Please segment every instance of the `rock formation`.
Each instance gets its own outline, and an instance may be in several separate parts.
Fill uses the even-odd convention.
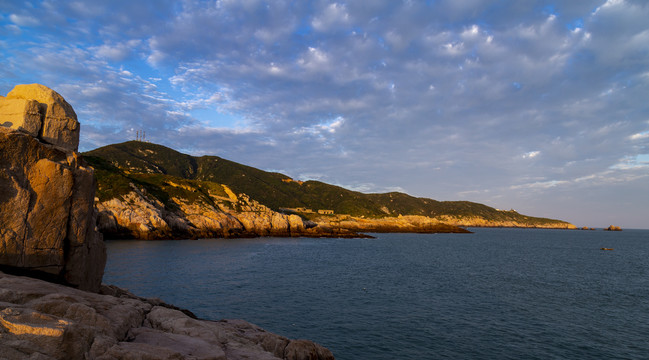
[[[339,228],[354,231],[385,233],[472,233],[465,229],[439,221],[436,219],[424,216],[409,215],[394,217],[388,217],[375,219],[361,218],[341,215],[335,216],[323,216],[314,218],[314,221],[321,227],[327,226],[333,228]]]
[[[208,193],[197,199],[191,200],[181,196],[170,198],[171,206],[166,206],[157,198],[131,182],[132,191],[124,195],[104,201],[97,201],[99,231],[109,237],[147,239],[231,237],[277,236],[344,237],[366,237],[344,229],[333,229],[329,227],[315,227],[297,215],[289,215],[276,212],[242,194],[235,194],[226,185],[221,185],[228,196],[220,196]],[[167,182],[166,186],[177,187],[191,194],[200,193],[200,189],[195,182],[184,180],[182,184]]]
[[[79,142],[80,126],[73,108],[58,93],[47,87],[39,84],[31,84],[29,85],[18,85],[7,94],[6,98],[0,98],[0,113],[2,117],[0,125],[24,131],[46,143],[77,152]]]
[[[622,231],[621,227],[613,225],[611,225],[607,228],[603,230],[610,231]]]
[[[501,227],[524,228],[556,229],[576,229],[577,227],[571,223],[554,221],[529,223],[522,221],[509,220],[501,221],[488,220],[480,216],[453,216],[444,215],[435,217],[437,220],[451,225],[466,227]]]
[[[573,229],[577,228],[573,224],[553,222],[532,224],[514,221],[500,221],[488,220],[479,216],[467,216],[459,217],[444,215],[433,217],[413,215],[400,215],[395,217],[373,218],[363,218],[340,214],[329,216],[317,216],[312,219],[319,227],[327,226],[333,228],[343,229],[360,232],[403,232],[426,233],[470,233],[464,227],[507,227],[530,228],[567,229]]]
[[[330,351],[310,341],[304,340],[292,340],[267,332],[256,326],[241,320],[206,321],[197,319],[188,311],[184,311],[155,299],[144,299],[112,286],[102,286],[100,293],[87,292],[35,279],[0,273],[0,359],[93,359],[102,360],[125,359],[216,359],[221,360],[244,359],[329,360],[334,358]]]
[[[91,291],[99,290],[106,258],[105,248],[100,234],[95,230],[94,204],[95,182],[92,169],[78,156],[79,124],[72,108],[59,94],[43,85],[17,85],[6,97],[0,97],[0,266],[6,271],[34,274]]]

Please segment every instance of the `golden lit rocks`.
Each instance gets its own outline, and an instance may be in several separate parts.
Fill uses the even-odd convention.
[[[327,226],[355,231],[372,232],[402,232],[425,233],[468,233],[469,231],[459,227],[441,222],[437,219],[424,216],[412,215],[393,217],[378,218],[374,219],[353,217],[346,215],[338,215],[336,216],[325,216],[313,220],[321,226]]]
[[[305,235],[305,224],[299,216],[278,213],[242,194],[237,195],[228,189],[228,198],[212,197],[213,205],[202,201],[193,202],[180,198],[171,198],[174,204],[173,211],[166,208],[160,201],[133,185],[133,190],[122,197],[96,203],[99,213],[98,226],[102,232],[118,237],[131,237],[145,239],[203,237],[272,236],[296,236]]]
[[[100,293],[92,293],[35,279],[0,273],[0,359],[91,359],[106,360],[129,359],[213,359],[228,360],[239,359],[334,360],[332,352],[308,340],[292,340],[266,331],[242,320],[205,321],[195,318],[189,313],[155,299],[140,298],[116,287],[102,286]]]
[[[462,233],[467,232],[464,227],[509,227],[532,228],[577,229],[574,225],[569,223],[551,222],[540,222],[532,224],[514,221],[500,221],[488,220],[479,216],[456,216],[442,215],[434,217],[421,216],[417,215],[407,215],[395,217],[375,218],[364,218],[354,217],[347,215],[337,215],[333,216],[324,216],[318,217],[313,220],[319,225],[345,229],[362,232],[418,232],[422,233],[431,232],[453,232]]]
[[[608,231],[622,231],[621,227],[613,225],[610,225],[609,227],[604,230]]]
[[[0,126],[24,131],[33,136],[38,137],[41,141],[70,150],[77,151],[79,142],[80,125],[72,107],[60,94],[45,86],[38,84],[30,84],[28,85],[18,85],[4,97],[0,97]]]
[[[436,218],[443,222],[457,226],[470,227],[504,227],[527,228],[563,229],[576,229],[577,227],[573,224],[561,222],[545,222],[533,223],[533,224],[515,221],[499,221],[487,220],[478,216],[468,216],[460,217],[444,215]]]
[[[74,150],[78,145],[78,124],[73,110],[59,94],[41,85],[19,85],[5,98],[0,98],[0,132],[0,266],[7,270],[41,276],[88,290],[97,291],[101,284],[106,255],[102,238],[95,228],[94,199],[95,183],[93,170],[82,161]],[[18,114],[23,107],[22,123]],[[39,116],[36,122],[35,113]],[[55,129],[61,133],[57,135]]]
[[[98,225],[100,230],[103,231],[110,229],[122,229],[121,231],[129,232],[148,235],[142,238],[154,238],[158,235],[169,234],[172,229],[164,217],[164,207],[156,201],[152,201],[140,192],[133,191],[129,193],[122,199],[115,198],[105,202],[97,203],[98,215]]]
[[[39,108],[39,104],[36,100],[16,99],[7,98],[0,96],[0,126],[23,131],[33,136],[38,137],[42,122]]]

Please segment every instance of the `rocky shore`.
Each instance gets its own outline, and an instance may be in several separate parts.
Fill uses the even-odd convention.
[[[98,217],[98,228],[107,238],[128,239],[177,239],[200,238],[239,238],[265,236],[294,237],[322,237],[355,238],[368,236],[347,229],[322,226],[303,220],[300,216],[278,213],[242,194],[235,194],[226,186],[222,185],[227,196],[218,195],[211,193],[192,202],[187,201],[183,198],[173,198],[174,210],[170,210],[158,199],[147,193],[145,189],[132,185],[132,191],[120,198],[115,198],[105,201],[97,201]],[[200,191],[190,182],[183,184],[184,190],[195,193]],[[168,186],[181,186],[179,183]]]
[[[223,359],[334,359],[330,351],[308,340],[289,340],[241,320],[206,321],[198,319],[189,312],[164,303],[160,300],[140,298],[124,290],[101,283],[106,259],[104,242],[96,227],[94,172],[77,153],[80,127],[73,109],[58,93],[42,85],[18,85],[5,97],[0,97],[0,271],[0,359],[29,359],[38,360],[61,359]],[[136,198],[124,205],[125,217],[145,216],[154,230],[161,225],[152,213],[128,213],[130,206],[138,207]],[[290,229],[292,218],[271,218],[261,220],[285,225]]]
[[[353,217],[348,215],[336,215],[332,216],[318,216],[311,219],[321,227],[328,227],[342,229],[357,232],[367,232],[388,233],[392,232],[415,233],[470,233],[465,227],[500,227],[523,228],[568,229],[577,229],[573,224],[553,222],[532,224],[528,223],[513,221],[494,221],[475,216],[456,217],[446,216],[431,217],[414,215],[403,215],[403,216],[378,218],[374,219],[368,218]]]
[[[373,219],[355,217],[342,215],[336,216],[321,216],[313,219],[319,226],[325,228],[327,227],[358,232],[393,233],[472,233],[464,228],[444,223],[429,217],[411,215]]]
[[[199,185],[192,181],[184,180],[182,184],[164,184],[168,186],[182,186],[183,190],[195,194],[203,192],[200,196],[190,201],[188,195],[171,198],[173,210],[143,188],[133,184],[131,192],[121,197],[97,202],[99,213],[98,224],[100,231],[108,238],[161,239],[214,238],[232,238],[266,236],[295,237],[339,237],[346,238],[369,237],[366,233],[470,233],[465,227],[505,227],[559,229],[576,229],[575,225],[565,222],[536,222],[532,223],[512,220],[500,221],[488,220],[478,216],[469,216],[457,217],[444,215],[433,217],[416,215],[390,216],[379,218],[367,218],[340,214],[330,215],[284,213],[276,212],[252,199],[245,194],[234,194],[226,185],[220,185],[228,196],[217,195],[209,191],[202,191]]]
[[[310,341],[304,340],[292,340],[266,331],[242,320],[207,321],[198,319],[189,312],[164,303],[157,299],[145,299],[113,286],[102,285],[98,293],[89,292],[32,278],[9,275],[0,272],[0,359],[92,359],[103,360],[126,359],[203,359],[208,360],[255,359],[275,360],[280,359],[335,359],[330,351]]]
[[[521,221],[515,221],[511,220],[501,221],[487,220],[483,218],[476,216],[453,217],[451,216],[441,216],[436,218],[442,222],[452,225],[464,227],[497,227],[520,228],[554,229],[568,229],[573,230],[578,228],[574,225],[567,222],[551,222],[529,223]]]

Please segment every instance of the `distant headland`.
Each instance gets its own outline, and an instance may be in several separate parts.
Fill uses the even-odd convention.
[[[441,201],[413,197],[404,193],[366,194],[317,181],[296,181],[283,174],[264,171],[215,156],[194,157],[154,143],[139,141],[130,141],[103,147],[84,153],[84,158],[94,167],[97,180],[97,194],[96,205],[99,212],[98,227],[107,237],[148,239],[269,236],[358,237],[364,232],[410,232],[433,233],[438,232],[467,233],[466,227],[502,227],[576,229],[574,225],[564,221],[523,215],[513,210],[502,211],[482,204],[465,201]]]

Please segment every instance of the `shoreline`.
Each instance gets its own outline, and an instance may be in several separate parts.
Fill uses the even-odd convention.
[[[198,318],[192,311],[175,306],[156,298],[145,298],[113,285],[102,284],[98,293],[85,291],[68,286],[33,278],[0,272],[0,300],[4,305],[0,319],[0,354],[9,359],[38,358],[57,359],[89,359],[99,358],[108,360],[131,359],[222,359],[333,360],[334,356],[330,350],[310,340],[292,339],[272,333],[244,320],[232,319],[211,320]]]
[[[221,233],[214,233],[210,235],[188,235],[179,234],[168,236],[161,234],[158,235],[145,233],[133,236],[133,233],[119,233],[103,232],[104,240],[110,241],[114,240],[119,241],[127,240],[150,241],[181,240],[230,239],[228,240],[263,238],[339,238],[350,239],[375,238],[372,234],[387,234],[391,233],[416,234],[434,234],[439,233],[470,234],[474,232],[470,228],[516,229],[526,230],[527,229],[550,230],[582,230],[578,228],[538,226],[515,226],[493,225],[470,225],[460,227],[452,226],[436,229],[423,228],[419,229],[387,228],[345,229],[337,229],[342,231],[325,232],[283,233],[259,234],[251,232],[230,234],[225,236]],[[595,229],[600,231],[606,229]]]

